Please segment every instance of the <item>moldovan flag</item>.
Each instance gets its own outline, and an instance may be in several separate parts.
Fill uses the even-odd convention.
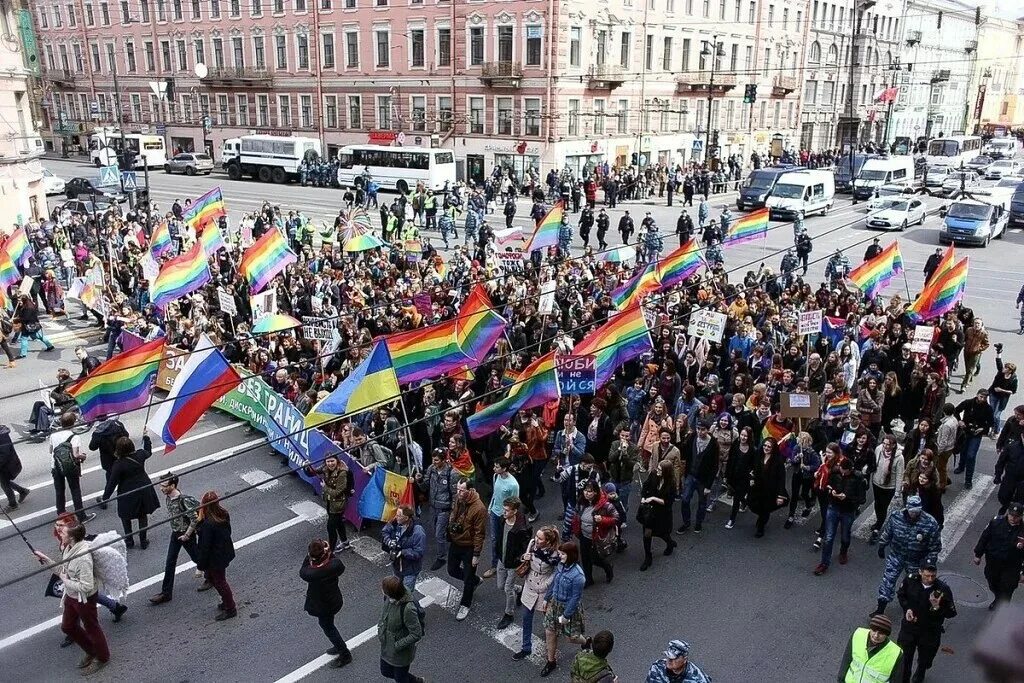
[[[390,522],[394,517],[399,506],[404,505],[414,506],[413,487],[410,479],[377,466],[372,478],[367,484],[359,499],[358,512],[360,517],[374,519],[385,522]]]
[[[166,447],[165,454],[171,452],[180,438],[189,431],[204,413],[222,396],[240,383],[242,378],[207,336],[202,334],[196,344],[196,350],[189,354],[168,395],[157,408],[146,426],[152,433],[160,437]]]

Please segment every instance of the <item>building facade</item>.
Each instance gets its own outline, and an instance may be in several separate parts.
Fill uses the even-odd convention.
[[[84,149],[93,126],[112,125],[119,108],[127,129],[163,133],[171,150],[219,150],[221,141],[257,130],[319,137],[329,153],[343,145],[390,139],[402,131],[406,143],[452,147],[467,176],[480,177],[498,163],[521,169],[584,168],[595,163],[626,164],[637,161],[674,163],[703,158],[709,114],[721,155],[748,155],[778,134],[792,147],[797,144],[801,89],[798,74],[804,58],[807,0],[526,0],[515,2],[420,0],[73,0],[36,3],[34,17],[40,41],[47,145],[56,150],[64,143]],[[759,85],[753,108],[742,101],[747,82]],[[170,97],[158,95],[171,78]]]
[[[42,167],[39,159],[43,153],[43,143],[36,129],[32,113],[32,96],[29,79],[32,74],[31,61],[25,48],[26,41],[15,39],[23,28],[32,29],[29,14],[7,2],[0,6],[0,28],[3,38],[0,42],[0,120],[3,124],[0,134],[0,230],[9,234],[12,227],[47,214],[45,191],[42,184]]]
[[[1018,128],[1024,125],[1024,19],[1015,20],[996,17],[984,17],[979,28],[978,50],[969,105],[971,109],[968,130],[980,133],[993,126]]]

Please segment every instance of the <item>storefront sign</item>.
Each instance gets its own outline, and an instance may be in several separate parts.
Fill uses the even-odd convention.
[[[394,131],[379,130],[369,131],[368,142],[372,144],[390,144],[396,141],[397,137],[397,133]]]
[[[484,145],[484,151],[499,154],[522,155],[527,154],[536,155],[540,154],[540,147],[536,145],[530,145],[526,146],[524,142],[519,145],[514,146],[496,145]],[[520,145],[523,145],[521,152]]]

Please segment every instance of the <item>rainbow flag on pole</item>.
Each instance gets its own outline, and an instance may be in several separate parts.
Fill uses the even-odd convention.
[[[525,248],[525,253],[558,245],[560,228],[564,214],[564,203],[558,200],[539,223]]]
[[[75,383],[68,391],[80,407],[83,419],[89,421],[96,420],[102,415],[118,414],[138,409],[147,404],[152,384],[164,355],[165,339],[160,338],[143,344],[120,354],[101,364],[86,377]]]
[[[868,299],[872,299],[897,275],[903,272],[903,262],[898,243],[894,241],[875,257],[863,263],[852,270],[848,277],[864,294]]]
[[[640,306],[633,306],[612,317],[605,324],[589,333],[573,348],[573,355],[596,355],[596,383],[599,388],[610,380],[618,367],[640,354],[653,350],[653,344],[646,320]]]
[[[390,522],[395,516],[399,507],[403,505],[414,506],[414,501],[412,479],[377,466],[372,477],[363,490],[358,500],[358,512],[360,517],[379,520],[385,522]]]
[[[389,335],[384,338],[399,384],[406,384],[447,374],[475,363],[462,350],[457,341],[455,320],[449,320],[427,327]]]
[[[753,240],[766,235],[768,229],[769,215],[769,209],[763,208],[742,216],[729,225],[728,231],[723,240],[724,245],[734,245]]]
[[[0,286],[5,290],[10,286],[21,280],[21,275],[10,256],[5,251],[0,251]]]
[[[510,389],[506,397],[486,407],[467,418],[468,431],[472,438],[479,438],[495,431],[502,425],[508,423],[518,411],[533,408],[560,396],[556,374],[554,350],[532,361],[520,374],[519,379]]]
[[[220,187],[216,187],[195,200],[183,213],[184,222],[197,230],[209,222],[214,221],[227,214]]]
[[[504,333],[508,322],[494,310],[490,299],[482,285],[478,283],[465,300],[456,319],[456,340],[461,352],[478,364],[482,363]]]
[[[659,265],[657,275],[661,288],[669,288],[682,282],[693,275],[699,268],[703,262],[700,256],[700,250],[695,240],[691,239],[662,259]]]
[[[204,250],[208,257],[213,256],[220,248],[227,248],[219,227],[216,223],[209,223],[202,228],[197,238],[203,245]]]
[[[170,237],[168,223],[166,220],[160,222],[153,231],[150,242],[150,251],[153,258],[156,259],[167,254],[172,248],[173,244]]]
[[[930,283],[937,278],[940,277],[950,270],[953,266],[955,261],[955,253],[954,246],[951,244],[946,250],[932,275],[926,280],[926,285]]]
[[[167,304],[198,289],[210,281],[211,277],[206,255],[200,243],[196,242],[188,251],[170,260],[163,265],[153,284],[151,294],[151,301],[158,309],[165,309]]]
[[[966,257],[955,264],[951,269],[932,278],[918,297],[907,311],[911,318],[919,323],[937,318],[955,307],[962,298],[965,290],[969,267],[969,258]]]
[[[250,284],[250,294],[256,294],[263,290],[272,280],[275,276],[297,260],[297,256],[289,249],[283,236],[275,229],[270,229],[245,252],[240,263],[240,270]]]
[[[2,250],[7,253],[13,263],[21,267],[25,265],[32,253],[31,247],[24,227],[18,227],[13,232],[3,243]]]
[[[622,310],[634,305],[639,305],[646,296],[659,289],[658,270],[658,262],[650,262],[642,270],[611,292],[610,296],[617,309]]]

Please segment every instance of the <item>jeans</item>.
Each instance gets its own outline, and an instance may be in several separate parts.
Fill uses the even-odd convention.
[[[990,394],[988,398],[989,405],[992,409],[993,413],[994,424],[993,428],[996,434],[999,433],[1001,425],[1001,414],[1005,407],[1006,403],[1005,404],[997,394]]]
[[[22,332],[20,339],[19,346],[20,356],[24,356],[27,355],[28,349],[28,343],[30,339],[34,339],[44,344],[45,350],[49,351],[54,348],[53,344],[49,341],[40,329],[39,331],[29,334]]]
[[[616,482],[616,490],[623,507],[628,517],[629,505],[629,498],[631,491],[632,481],[628,481],[626,482]]]
[[[528,653],[532,652],[532,640],[533,624],[535,612],[524,605],[522,607],[522,642],[521,649]]]
[[[61,630],[87,654],[102,662],[108,661],[110,657],[107,641],[98,621],[97,608],[97,597],[94,593],[84,604],[74,599],[68,599],[64,602],[61,626]]]
[[[343,542],[347,543],[347,533],[345,528],[344,513],[328,513],[327,518],[328,541],[332,550],[334,549],[339,539]]]
[[[696,492],[697,497],[697,502],[696,525],[701,525],[704,519],[706,512],[707,495],[703,486],[694,476],[688,475],[685,479],[681,496],[682,500],[682,521],[684,525],[689,525],[691,520],[691,500]]]
[[[215,569],[212,568],[205,571],[205,578],[213,586],[220,596],[226,612],[235,611],[236,607],[233,596],[232,590],[226,580],[226,568]]]
[[[496,566],[496,576],[498,589],[504,593],[505,599],[504,614],[509,615],[514,615],[515,606],[517,597],[516,589],[516,578],[515,567],[507,568],[503,562],[499,561]]]
[[[55,493],[55,506],[58,514],[63,514],[66,509],[66,488],[70,490],[71,495],[74,508],[80,521],[84,522],[86,517],[83,507],[80,483],[80,477],[66,477],[61,473],[57,472],[52,474],[54,483]]]
[[[410,673],[410,666],[395,666],[386,662],[382,658],[380,661],[380,669],[381,675],[385,678],[393,680],[397,683],[411,683],[416,680]]]
[[[450,514],[450,510],[442,510],[434,509],[434,530],[435,542],[437,546],[436,556],[438,560],[446,559],[448,552],[447,527]]]
[[[418,573],[402,576],[400,577],[402,582],[406,589],[410,594],[414,591],[418,577]]]
[[[169,539],[165,564],[163,580],[161,586],[161,593],[170,598],[173,594],[176,566],[178,557],[181,549],[184,549],[189,557],[194,562],[197,556],[197,548],[195,538],[191,537],[184,543],[180,542],[178,532],[172,532]]]
[[[501,515],[496,515],[492,512],[488,511],[490,533],[491,537],[491,567],[496,568],[498,564],[499,560],[497,548],[497,541],[502,533],[502,527],[504,520]]]
[[[448,564],[447,570],[449,575],[458,580],[463,581],[463,594],[460,602],[460,606],[471,607],[474,591],[482,581],[476,576],[476,569],[472,562],[474,554],[472,546],[464,546],[454,543],[450,543],[447,560]]]
[[[343,655],[348,652],[348,647],[334,623],[335,615],[323,615],[318,617],[318,624],[330,643],[339,650],[339,654]]]
[[[852,527],[855,517],[855,512],[841,512],[834,506],[830,506],[826,514],[825,537],[822,546],[821,564],[826,567],[830,565],[837,528],[841,528],[841,552],[845,552],[850,547]]]
[[[98,592],[97,591],[96,597],[97,603],[103,606],[110,611],[113,612],[118,605],[118,601],[111,597]]]
[[[114,354],[114,353],[119,342],[120,333],[115,334],[111,333],[108,339],[107,343],[106,360],[110,360]]]
[[[970,487],[972,483],[977,455],[982,439],[981,435],[975,436],[968,436],[965,442],[962,453],[963,459],[960,466],[965,470],[965,487]]]

